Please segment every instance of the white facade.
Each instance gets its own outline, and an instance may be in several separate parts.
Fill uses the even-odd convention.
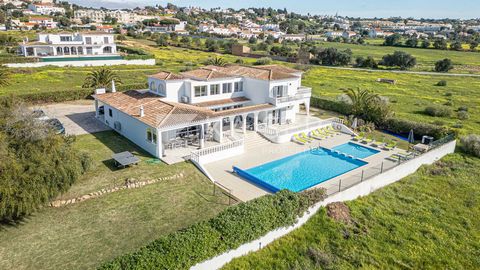
[[[37,14],[45,15],[49,15],[57,13],[65,14],[65,9],[62,7],[58,7],[52,4],[48,3],[42,4],[44,3],[33,3],[35,4],[30,4],[28,5],[28,9]]]
[[[117,55],[117,51],[113,33],[84,32],[82,33],[60,33],[56,34],[46,33],[42,33],[38,34],[38,41],[34,42],[28,42],[24,41],[20,46],[21,53],[26,57],[36,57],[59,56],[81,56],[104,55]]]

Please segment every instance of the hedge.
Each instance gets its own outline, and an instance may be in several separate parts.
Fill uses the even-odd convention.
[[[285,190],[279,192],[274,195],[267,195],[245,203],[230,207],[212,219],[195,224],[183,230],[161,237],[136,252],[121,256],[101,266],[100,269],[187,269],[196,264],[227,251],[234,249],[243,244],[254,240],[277,228],[291,225],[306,211],[308,207],[323,199],[325,193],[323,189],[317,189],[303,193],[295,193]]]
[[[14,95],[25,102],[30,103],[38,103],[59,102],[70,101],[75,100],[86,99],[90,97],[94,93],[94,89],[88,88],[83,88],[79,89],[75,89],[44,92],[32,93]],[[138,84],[134,84],[120,85],[116,86],[117,91],[126,91],[131,90],[144,89],[148,88],[148,83],[139,83]],[[4,99],[9,97],[1,97],[0,99]]]
[[[422,122],[416,122],[408,120],[395,118],[389,118],[379,125],[379,128],[392,132],[397,134],[406,135],[413,129],[415,134],[419,136],[424,135],[431,136],[438,139],[443,137],[449,134],[450,130],[444,127]],[[313,107],[340,113],[344,115],[350,115],[351,112],[350,105],[345,103],[332,100],[325,99],[318,97],[311,97],[311,106]]]
[[[310,102],[311,106],[317,108],[340,113],[344,115],[348,115],[351,114],[351,109],[350,105],[345,103],[326,99],[315,96],[312,96]]]

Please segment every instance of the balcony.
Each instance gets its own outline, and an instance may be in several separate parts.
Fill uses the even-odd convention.
[[[276,106],[279,105],[283,105],[283,104],[302,100],[310,98],[312,94],[311,93],[311,88],[302,86],[297,89],[297,91],[295,95],[273,98],[269,98],[269,103]]]

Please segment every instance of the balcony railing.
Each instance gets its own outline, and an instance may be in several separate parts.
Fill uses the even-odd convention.
[[[274,97],[270,98],[269,102],[274,105],[277,105],[290,102],[306,99],[311,97],[311,88],[301,86],[297,89],[297,93],[295,95],[275,98]]]

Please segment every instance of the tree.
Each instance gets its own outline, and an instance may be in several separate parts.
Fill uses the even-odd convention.
[[[446,58],[447,59],[440,60],[435,63],[435,71],[438,72],[447,72],[454,68],[452,61],[450,59]]]
[[[406,40],[405,44],[407,47],[411,47],[414,48],[418,46],[418,38],[416,37],[410,37],[410,38]]]
[[[461,41],[457,40],[453,42],[452,42],[450,46],[450,49],[458,51],[464,50],[463,49]]]
[[[409,54],[405,52],[401,51],[396,51],[392,54],[388,54],[383,57],[382,60],[381,64],[387,66],[397,66],[401,69],[403,70],[411,68],[415,66],[416,64],[416,58]]]
[[[180,41],[182,43],[187,45],[191,43],[191,39],[187,36],[183,36]]]
[[[426,38],[422,40],[421,47],[424,48],[429,48],[431,45],[431,43],[429,39]]]
[[[10,74],[6,68],[1,67],[0,70],[0,87],[9,85],[10,83]]]
[[[205,64],[209,65],[220,66],[222,67],[227,65],[227,63],[225,59],[224,58],[215,56],[216,57],[211,58],[208,58],[205,63]]]
[[[156,41],[157,45],[163,47],[169,46],[168,45],[168,35],[167,35],[164,34],[160,35]]]
[[[343,51],[340,51],[335,48],[327,48],[323,50],[322,50],[317,53],[316,59],[315,61],[320,64],[324,65],[335,66],[342,66],[349,65],[351,61],[352,54],[351,50],[348,49]]]
[[[388,100],[368,90],[362,89],[352,90],[354,89],[350,89],[345,92],[347,103],[351,105],[351,113],[356,117],[358,117],[364,120],[373,122],[377,124],[381,124],[384,121],[391,116],[391,109],[389,105]]]
[[[387,46],[397,46],[401,45],[401,40],[402,36],[399,34],[395,34],[388,36],[385,38],[384,45]]]
[[[478,46],[479,46],[479,42],[476,40],[474,40],[470,42],[469,46],[471,51],[475,51]]]
[[[92,22],[91,18],[89,17],[82,17],[81,19],[81,23],[84,24],[88,24]]]
[[[378,64],[376,60],[373,57],[369,56],[366,58],[359,56],[361,57],[357,57],[355,61],[356,61],[356,67],[367,68],[378,68]]]
[[[441,38],[437,38],[436,40],[435,38],[434,44],[435,45],[433,45],[435,49],[437,49],[446,50],[448,47],[447,41],[445,39]]]
[[[116,84],[121,84],[122,82],[119,76],[114,72],[111,69],[102,67],[100,69],[92,71],[85,79],[84,83],[82,87],[85,88],[106,88],[111,87],[112,80],[113,82],[114,80]]]
[[[251,36],[248,41],[250,44],[256,44],[257,42],[257,38],[255,36]]]

